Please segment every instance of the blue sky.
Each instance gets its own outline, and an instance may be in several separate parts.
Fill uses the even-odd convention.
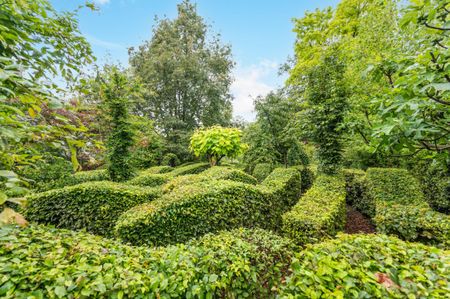
[[[286,61],[287,57],[293,54],[293,44],[296,36],[292,31],[293,26],[292,18],[303,16],[305,11],[337,4],[338,0],[320,0],[316,1],[300,0],[199,0],[191,2],[197,3],[198,12],[212,27],[213,31],[220,34],[223,42],[231,44],[234,58],[237,64],[234,70],[234,82],[231,89],[235,99],[233,104],[235,116],[240,116],[251,121],[254,117],[252,98],[258,95],[263,95],[281,85],[284,79],[277,76],[278,65]],[[174,18],[177,12],[176,5],[182,0],[96,0],[99,11],[93,12],[86,9],[81,11],[79,18],[81,30],[91,44],[100,65],[106,61],[113,62],[119,62],[126,66],[128,62],[127,48],[138,45],[151,38],[151,30],[154,23],[154,16]],[[59,10],[72,10],[85,0],[52,0],[53,6]]]

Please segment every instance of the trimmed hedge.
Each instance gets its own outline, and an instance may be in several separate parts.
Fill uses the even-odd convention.
[[[196,174],[200,173],[204,171],[210,167],[209,163],[193,163],[195,164],[191,164],[174,168],[175,169],[167,174],[169,174],[173,177],[190,174]]]
[[[274,297],[291,261],[295,247],[287,240],[261,230],[236,230],[219,234],[215,236],[209,235],[190,244],[151,249],[127,246],[114,241],[100,238],[89,234],[38,226],[32,226],[22,229],[11,226],[0,227],[0,261],[1,265],[0,297],[5,298],[173,298],[243,298],[247,297],[270,298]]]
[[[132,185],[140,186],[153,187],[157,187],[162,185],[166,183],[170,180],[170,176],[166,174],[142,174],[126,182],[127,184]]]
[[[273,195],[278,202],[277,206],[281,207],[283,211],[287,210],[291,207],[296,204],[302,192],[302,180],[301,176],[300,169],[294,167],[288,168],[284,168],[280,167],[273,170],[265,179],[261,184],[269,192]]]
[[[257,180],[253,177],[242,171],[231,167],[219,166],[215,166],[206,170],[199,174],[178,176],[169,181],[168,183],[163,186],[163,192],[165,193],[170,192],[174,189],[184,185],[196,183],[204,181],[213,180],[229,180],[234,181],[241,182],[254,185],[257,184]]]
[[[404,242],[396,238],[383,235],[347,235],[341,234],[338,238],[310,246],[305,250],[299,253],[291,264],[292,274],[286,278],[286,284],[282,286],[280,298],[448,298],[449,291],[450,263],[450,252],[416,243]]]
[[[143,170],[139,172],[140,176],[142,174],[161,174],[170,172],[174,170],[174,168],[170,166],[154,166]]]
[[[372,204],[365,201],[365,193],[366,175],[365,171],[357,169],[343,169],[343,173],[346,184],[346,202],[368,216],[373,212],[368,211],[374,206]]]
[[[54,189],[62,188],[66,186],[71,186],[86,182],[97,181],[102,181],[110,179],[109,175],[106,169],[99,170],[94,170],[77,172],[74,174],[64,176],[59,179],[54,180],[37,185],[36,191],[43,192]]]
[[[425,201],[417,180],[404,169],[384,168],[371,168],[367,170],[367,185],[366,200],[371,203],[375,222],[378,232],[389,234],[394,234],[405,240],[422,242],[449,247],[450,241],[450,216],[431,211],[431,209]]]
[[[282,216],[282,230],[285,235],[291,238],[299,244],[313,243],[318,242],[325,238],[333,236],[344,227],[346,218],[345,187],[345,182],[343,178],[336,176],[331,176],[321,175],[316,180],[313,185],[293,208]]]
[[[116,233],[123,241],[138,245],[146,244],[151,245],[164,245],[184,242],[190,239],[201,236],[207,233],[239,227],[255,227],[270,228],[274,226],[273,222],[276,217],[277,208],[272,206],[273,201],[267,201],[267,197],[257,188],[251,185],[243,183],[223,180],[209,180],[182,186],[164,195],[158,200],[137,206],[122,214],[116,225]]]
[[[252,172],[252,175],[260,182],[261,182],[271,173],[274,168],[274,166],[270,163],[260,163],[256,164]]]
[[[77,185],[35,194],[27,197],[27,202],[24,212],[24,216],[29,220],[35,222],[54,225],[57,227],[73,229],[75,230],[84,229],[92,233],[107,236],[112,236],[115,222],[121,213],[138,204],[153,200],[160,195],[158,189],[145,188],[104,181],[102,182],[89,182]]]

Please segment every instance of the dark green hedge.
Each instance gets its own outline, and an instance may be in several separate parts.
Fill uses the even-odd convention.
[[[174,170],[174,168],[170,166],[154,166],[143,170],[138,173],[140,174],[161,174],[170,172]]]
[[[106,169],[102,169],[100,170],[94,170],[77,172],[77,173],[61,177],[61,178],[49,181],[45,183],[39,184],[36,189],[36,191],[40,192],[49,191],[47,190],[62,188],[66,186],[71,186],[86,182],[96,181],[100,181],[109,180],[109,175]]]
[[[116,226],[116,233],[123,241],[138,245],[144,244],[157,245],[172,244],[185,241],[212,232],[239,227],[259,227],[268,228],[273,227],[277,208],[271,206],[273,202],[269,200],[259,189],[251,185],[243,183],[223,180],[208,180],[188,185],[183,185],[164,195],[159,199],[145,204],[139,205],[124,213],[119,219]]]
[[[101,182],[90,182],[77,185],[35,194],[27,197],[27,204],[24,210],[25,216],[29,221],[54,225],[58,227],[78,230],[83,228],[92,233],[107,236],[112,236],[115,223],[120,214],[138,204],[153,200],[159,196],[159,191],[151,188],[144,188],[111,182],[103,181]]]
[[[287,240],[261,230],[237,230],[222,233],[216,236],[209,235],[190,244],[151,249],[139,247],[132,247],[84,233],[56,229],[40,226],[33,226],[23,229],[10,226],[0,227],[0,260],[1,266],[0,297],[5,298],[246,298],[274,298],[282,279],[287,272],[295,247]]]
[[[366,200],[367,198],[365,195],[366,179],[366,175],[365,171],[357,169],[344,169],[343,172],[346,184],[346,200],[349,205],[351,205],[364,214],[368,216],[373,215],[374,211],[374,206],[371,201],[367,202]]]
[[[252,175],[260,182],[261,182],[271,173],[274,168],[273,164],[269,163],[260,163],[256,164],[252,172]]]
[[[291,238],[297,243],[302,244],[317,242],[327,237],[333,236],[344,227],[346,218],[345,187],[345,182],[342,177],[321,175],[315,181],[313,185],[290,211],[286,213],[282,216],[282,230],[285,235]]]
[[[162,185],[166,183],[170,180],[171,177],[166,174],[141,174],[136,177],[126,182],[127,184],[132,185],[140,186],[153,187],[157,187]]]
[[[374,207],[374,221],[377,227],[377,231],[388,234],[394,234],[405,240],[414,241],[418,241],[448,247],[450,243],[450,216],[431,211],[431,209],[425,201],[419,185],[418,181],[404,169],[384,168],[371,168],[367,170],[366,201],[371,203]]]
[[[450,263],[450,252],[416,243],[404,242],[396,238],[383,235],[340,235],[337,239],[331,240],[311,246],[297,255],[290,267],[293,272],[286,280],[286,284],[282,286],[281,298],[448,298],[449,291]]]
[[[273,194],[278,202],[277,206],[280,206],[285,211],[297,203],[302,192],[302,183],[301,170],[295,167],[285,168],[280,167],[273,170],[264,180],[261,184],[262,187],[267,188],[269,192]]]
[[[195,164],[191,164],[174,168],[175,169],[170,172],[167,173],[174,177],[189,174],[195,174],[200,173],[204,171],[210,167],[209,163],[193,163]]]

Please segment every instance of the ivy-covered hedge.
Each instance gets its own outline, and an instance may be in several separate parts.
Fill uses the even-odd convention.
[[[404,169],[384,168],[371,168],[367,170],[366,201],[371,203],[373,212],[374,220],[378,232],[389,234],[394,234],[405,240],[422,242],[449,247],[450,241],[450,216],[433,211],[425,201],[419,185],[418,181]]]
[[[114,241],[83,233],[38,226],[31,226],[25,229],[9,226],[0,228],[0,260],[1,266],[0,297],[5,298],[244,298],[248,297],[273,298],[278,291],[282,278],[286,273],[295,249],[289,241],[262,230],[237,230],[222,233],[216,236],[210,235],[186,245],[180,245],[153,249],[127,246]]]
[[[351,205],[368,216],[374,213],[374,205],[366,201],[365,191],[366,179],[365,175],[366,175],[365,171],[357,169],[343,169],[343,173],[346,184],[346,200],[349,205]]]
[[[315,181],[313,185],[290,211],[286,213],[282,216],[282,230],[284,234],[300,244],[312,243],[320,241],[326,237],[333,236],[344,227],[346,218],[345,187],[345,182],[343,178],[339,176],[332,176],[320,175]]]
[[[308,246],[306,250],[299,253],[291,264],[292,274],[286,278],[286,284],[282,286],[280,298],[447,298],[449,293],[450,261],[450,252],[416,243],[410,243],[402,241],[396,238],[383,235],[347,235],[341,234],[338,238],[321,243]]]
[[[163,245],[184,242],[190,239],[201,236],[207,233],[239,227],[256,227],[271,228],[278,209],[270,205],[274,204],[256,187],[244,183],[222,180],[208,180],[188,185],[183,185],[164,195],[160,199],[137,206],[124,213],[119,219],[116,226],[116,233],[123,241],[138,245]]]
[[[89,182],[77,185],[35,194],[27,197],[27,203],[23,213],[28,220],[35,222],[55,225],[56,227],[67,228],[76,230],[85,229],[89,232],[105,236],[112,236],[115,223],[120,214],[138,204],[153,200],[160,195],[157,189],[139,187],[105,181],[100,182]]]

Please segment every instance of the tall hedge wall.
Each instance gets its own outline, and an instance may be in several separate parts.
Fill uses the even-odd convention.
[[[192,238],[198,237],[210,232],[241,227],[269,227],[273,226],[272,220],[276,209],[271,207],[271,201],[266,201],[265,195],[258,189],[251,185],[237,182],[222,180],[209,180],[187,185],[183,185],[164,195],[159,199],[145,204],[139,205],[124,213],[119,219],[116,226],[116,233],[123,241],[138,245],[146,244],[151,245],[163,245],[184,242]]]
[[[287,240],[261,230],[235,230],[214,236],[210,235],[186,245],[181,245],[152,249],[140,247],[132,247],[83,233],[38,226],[33,226],[23,229],[10,226],[0,228],[0,260],[1,264],[0,297],[5,298],[244,298],[249,297],[274,298],[283,277],[287,272],[295,247]]]
[[[136,187],[107,181],[100,182],[90,182],[35,194],[27,197],[27,203],[23,213],[28,220],[35,222],[55,225],[56,227],[67,228],[76,230],[85,229],[89,232],[105,236],[112,236],[115,223],[120,214],[138,204],[153,200],[160,195],[158,189]]]
[[[312,243],[320,241],[326,237],[333,236],[344,227],[346,218],[345,187],[345,182],[342,177],[321,175],[315,181],[313,185],[303,196],[293,208],[282,216],[282,230],[284,234],[300,244]]]
[[[359,201],[355,200],[357,208],[361,210],[366,214],[372,217],[378,232],[396,235],[405,240],[412,241],[418,241],[450,248],[450,216],[433,211],[428,205],[425,200],[418,181],[404,169],[388,168],[368,168],[364,182],[364,193]]]
[[[280,167],[273,170],[264,180],[261,184],[262,187],[268,189],[268,192],[272,193],[275,197],[275,199],[280,203],[278,204],[284,211],[287,210],[295,204],[296,204],[302,192],[302,184],[301,169],[292,167],[290,168],[284,168]]]

